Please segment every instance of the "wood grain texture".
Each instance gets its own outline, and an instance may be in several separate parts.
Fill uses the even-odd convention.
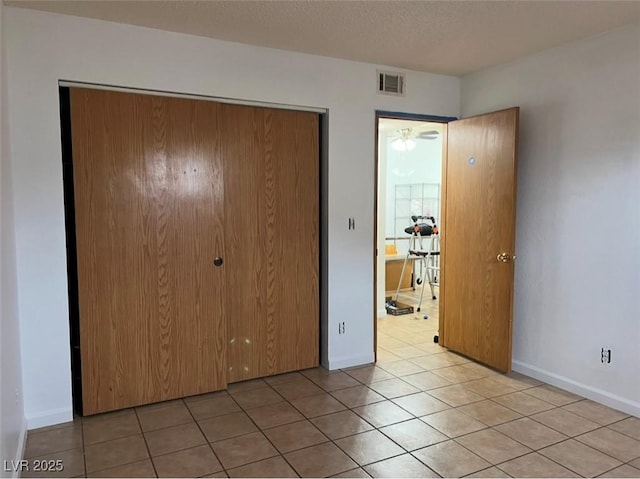
[[[228,316],[228,381],[233,382],[316,366],[319,359],[319,182],[318,114],[233,105],[221,105],[225,122],[225,140],[223,145],[226,220],[225,235],[227,275],[227,309],[234,312]]]
[[[216,255],[224,256],[224,193],[223,170],[220,155],[219,106],[212,102],[84,89],[71,89],[72,135],[73,143],[83,396],[84,414],[91,414],[221,389],[226,386],[225,293],[222,268],[213,268],[212,261]]]
[[[506,110],[448,123],[448,155],[446,171],[446,221],[443,227],[443,268],[441,296],[445,327],[443,345],[502,371],[509,371],[511,367],[512,316],[514,263],[499,263],[496,258],[500,252],[515,253],[515,201],[518,122],[519,108]],[[468,160],[473,157],[476,161],[472,166]]]

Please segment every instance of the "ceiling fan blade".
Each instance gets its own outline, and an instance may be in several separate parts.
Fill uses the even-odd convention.
[[[436,138],[439,134],[439,132],[435,130],[430,130],[432,131],[427,131],[418,133],[416,136],[418,138],[428,139],[432,139]]]

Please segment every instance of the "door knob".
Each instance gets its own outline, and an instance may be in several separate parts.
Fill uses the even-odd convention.
[[[223,259],[220,257],[216,257],[214,260],[214,265],[218,267],[222,265],[223,263]]]
[[[500,262],[506,263],[510,261],[511,260],[512,261],[516,259],[516,255],[514,255],[512,256],[505,252],[504,252],[497,255],[497,260]]]

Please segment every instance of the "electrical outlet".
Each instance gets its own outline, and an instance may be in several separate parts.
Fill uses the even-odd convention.
[[[340,322],[339,325],[339,334],[344,334],[345,332],[345,322]]]
[[[16,387],[15,392],[15,405],[18,406],[19,404],[20,397],[18,389]]]
[[[601,363],[606,364],[612,363],[611,362],[611,349],[606,348],[608,347],[603,347],[601,350]]]

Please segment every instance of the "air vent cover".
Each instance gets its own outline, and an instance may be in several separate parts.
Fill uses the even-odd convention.
[[[394,72],[388,72],[378,71],[378,93],[387,94],[400,96],[404,96],[405,90],[405,77],[403,74]]]

